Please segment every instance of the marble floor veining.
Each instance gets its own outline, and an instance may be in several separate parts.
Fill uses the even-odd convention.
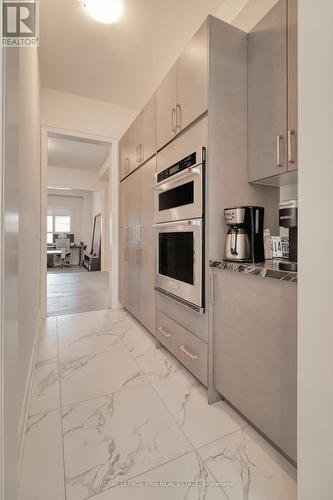
[[[19,500],[170,500],[296,500],[296,472],[285,460],[223,401],[208,406],[206,389],[194,378],[163,348],[156,348],[154,338],[124,310],[105,310],[47,318],[40,335],[23,455]]]

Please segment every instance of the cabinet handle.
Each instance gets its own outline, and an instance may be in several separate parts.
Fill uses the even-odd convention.
[[[193,354],[185,345],[181,345],[183,346],[180,346],[180,350],[191,359],[194,360],[198,359],[200,357],[196,354]]]
[[[128,175],[129,171],[129,158],[126,158],[125,161],[125,166],[126,172]]]
[[[139,242],[141,243],[143,240],[143,225],[139,225]]]
[[[178,128],[180,131],[181,129],[181,105],[178,103],[177,102],[176,109],[176,132]]]
[[[161,334],[167,338],[170,338],[172,336],[169,332],[165,331],[163,327],[159,327],[158,330]]]
[[[136,146],[136,162],[139,163],[140,163],[140,145]]]
[[[278,135],[277,138],[276,146],[277,148],[276,155],[277,153],[277,163],[276,163],[278,167],[282,167],[284,165],[281,163],[280,156],[280,149],[281,141],[283,138],[283,136],[282,135]]]
[[[142,143],[140,146],[141,155],[140,156],[140,161],[143,162],[144,160],[144,146]]]
[[[127,263],[128,259],[128,247],[125,247],[124,257],[124,261],[126,261]]]
[[[171,130],[175,133],[176,131],[176,127],[175,123],[176,119],[176,109],[174,108],[172,108],[172,126]]]
[[[141,250],[140,248],[136,250],[136,263],[137,265],[141,265]]]
[[[209,278],[210,280],[209,284],[210,286],[210,292],[209,297],[210,295],[210,301],[213,306],[215,302],[215,274],[211,274]]]
[[[288,163],[290,163],[294,164],[295,162],[295,160],[293,158],[293,142],[295,135],[295,131],[293,130],[288,130]]]

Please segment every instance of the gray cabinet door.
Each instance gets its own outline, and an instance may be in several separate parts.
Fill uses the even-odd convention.
[[[141,164],[145,161],[152,157],[156,152],[156,94],[154,94],[147,103],[141,112],[138,118],[138,131],[137,135],[138,139],[137,149],[138,159],[138,163]]]
[[[283,173],[287,171],[287,22],[287,0],[280,0],[248,35],[248,146],[249,180],[255,181]]]
[[[119,142],[119,153],[120,175],[120,180],[124,179],[129,173],[130,171],[129,145],[129,136],[128,132],[126,132]]]
[[[298,34],[297,21],[297,0],[288,0],[288,171],[296,170],[298,167],[298,115],[298,76],[298,66],[297,62],[298,58],[298,49],[297,38]]]
[[[141,322],[151,333],[155,335],[155,293],[154,289],[155,283],[156,264],[155,249],[155,231],[152,226],[154,222],[154,195],[153,186],[155,182],[156,162],[156,155],[141,167],[140,183],[141,199],[141,215],[139,235],[141,249],[140,247],[141,289],[140,297],[141,305]]]
[[[140,250],[138,234],[140,222],[140,169],[130,175],[127,180],[128,184],[127,197],[128,223],[129,231],[128,237],[127,282],[127,308],[135,317],[141,320],[141,313],[140,292],[141,288],[140,281]]]
[[[198,117],[207,110],[208,82],[208,43],[207,20],[194,36],[178,60],[177,77],[177,94],[176,123],[177,133],[191,123]]]
[[[297,387],[297,284],[272,279],[268,279],[227,271],[217,271],[215,278],[215,301],[213,309],[214,369],[214,385],[218,391],[291,458],[296,461]]]
[[[177,89],[177,64],[176,62],[161,83],[157,90],[156,97],[156,109],[157,131],[157,148],[159,149],[172,139],[175,135],[176,131],[176,111]]]
[[[128,307],[128,255],[129,233],[128,206],[128,179],[124,179],[120,184],[120,195],[119,212],[120,216],[119,233],[119,267],[120,265],[119,274],[119,296],[121,305],[126,308]]]

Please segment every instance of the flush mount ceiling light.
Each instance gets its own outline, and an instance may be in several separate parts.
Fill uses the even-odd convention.
[[[121,0],[84,0],[83,4],[90,16],[97,21],[101,23],[110,24],[115,22],[119,20],[123,12],[123,4]]]

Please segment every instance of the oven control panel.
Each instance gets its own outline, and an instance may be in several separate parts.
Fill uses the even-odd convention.
[[[174,175],[178,173],[195,165],[196,165],[196,152],[194,152],[173,165],[157,174],[157,181],[158,183],[165,180]]]

